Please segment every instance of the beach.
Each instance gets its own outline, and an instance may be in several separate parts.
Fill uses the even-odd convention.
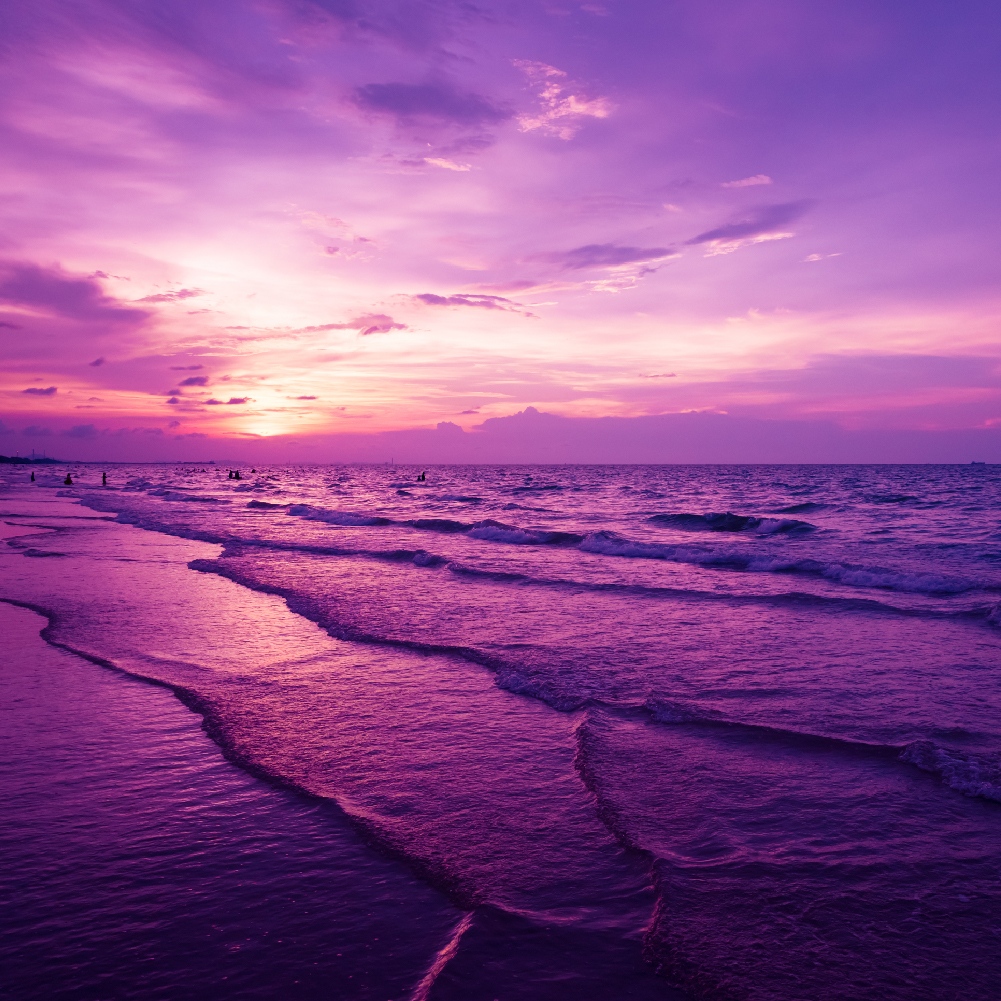
[[[60,469],[33,486],[9,471],[1,500],[0,600],[4,634],[6,820],[4,896],[18,920],[5,930],[4,963],[18,997],[602,998],[992,998],[994,973],[980,962],[998,938],[1001,660],[996,608],[994,481],[967,470],[872,472],[734,467],[710,475],[604,467],[431,470],[427,489],[390,467],[273,468],[231,481],[222,469],[114,468],[104,491],[96,468],[80,467],[66,490]],[[965,513],[962,537],[935,534]]]

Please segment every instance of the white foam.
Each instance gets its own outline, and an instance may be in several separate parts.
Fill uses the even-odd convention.
[[[350,512],[320,508],[305,504],[294,504],[289,507],[287,514],[307,520],[347,527],[358,527],[378,525],[386,522],[386,520],[373,516]]]
[[[923,770],[937,775],[950,787],[966,795],[1001,803],[1001,760],[994,756],[973,754],[939,746],[928,740],[921,740],[908,744],[899,757]]]

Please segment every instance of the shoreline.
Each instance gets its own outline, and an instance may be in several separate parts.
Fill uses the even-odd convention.
[[[403,1001],[425,974],[452,927],[447,909],[433,926],[375,962],[365,941],[400,938],[394,921],[368,913],[382,883],[396,882],[394,893],[426,899],[428,892],[390,862],[376,862],[323,802],[313,802],[253,777],[226,760],[192,714],[165,686],[139,679],[42,638],[41,613],[6,598],[0,603],[0,619],[8,642],[0,676],[10,710],[3,717],[6,799],[3,850],[10,863],[0,881],[18,922],[3,921],[5,981],[19,998],[201,997],[352,997],[353,980],[367,979],[378,995],[377,981]],[[259,958],[248,966],[245,949],[251,941]],[[343,941],[324,947],[332,926]],[[351,928],[368,925],[369,935],[352,935]],[[335,875],[345,868],[356,871],[354,880]],[[318,924],[312,914],[324,914],[330,925]],[[183,904],[194,895],[196,911]]]
[[[640,943],[617,945],[597,939],[585,947],[590,932],[580,941],[571,934],[518,916],[469,897],[462,885],[451,881],[448,872],[397,846],[382,830],[368,828],[365,817],[348,812],[328,795],[320,795],[291,777],[271,770],[241,751],[240,741],[233,739],[215,708],[212,692],[198,692],[192,686],[138,669],[138,663],[96,653],[86,639],[68,642],[65,630],[72,627],[65,613],[58,610],[59,601],[20,594],[7,575],[5,604],[40,614],[47,620],[38,639],[64,655],[77,657],[128,682],[135,681],[175,699],[181,712],[198,714],[194,723],[221,760],[253,781],[262,781],[278,795],[296,796],[306,807],[336,812],[341,823],[351,827],[352,836],[391,867],[402,865],[431,895],[447,894],[431,910],[432,915],[445,907],[448,918],[413,983],[419,985],[421,998],[463,998],[488,986],[472,988],[484,961],[534,967],[541,979],[539,998],[550,997],[542,983],[568,960],[573,964],[561,975],[578,981],[583,997],[603,997],[609,989],[598,984],[630,981],[636,998],[681,998],[681,994],[640,961]],[[112,539],[104,529],[142,548],[176,552],[179,558],[161,582],[169,564],[158,563],[156,584],[177,593],[189,575],[215,578],[211,587],[235,589],[248,608],[281,606],[277,614],[289,622],[300,621],[296,629],[322,630],[290,609],[283,599],[262,595],[235,582],[189,570],[190,550],[216,550],[216,545],[171,537],[117,522],[112,518],[72,514],[82,506],[76,499],[41,497],[48,512],[22,510],[9,516],[31,522],[24,533],[6,527],[5,536],[47,535],[54,547],[68,550],[64,560],[24,559],[37,552],[7,550],[6,556],[16,561],[36,592],[52,570],[65,580],[70,561],[85,558],[80,539],[96,553],[106,550]],[[491,671],[475,670],[489,676],[485,685],[496,698]],[[110,541],[94,549],[95,530]],[[6,507],[23,507],[8,493]],[[54,540],[63,534],[74,543],[61,545]],[[596,994],[588,994],[592,980]]]

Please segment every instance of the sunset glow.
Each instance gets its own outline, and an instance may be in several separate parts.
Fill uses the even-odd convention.
[[[210,0],[200,5],[86,0],[70,18],[65,3],[45,1],[2,14],[7,47],[2,94],[3,245],[0,249],[0,453],[46,448],[63,455],[164,458],[190,450],[196,434],[218,439],[324,437],[335,453],[337,437],[454,424],[466,430],[532,408],[570,418],[715,412],[736,421],[820,421],[846,431],[985,432],[1001,424],[997,273],[997,118],[995,18],[988,8],[846,4],[830,10],[796,3],[491,5]]]

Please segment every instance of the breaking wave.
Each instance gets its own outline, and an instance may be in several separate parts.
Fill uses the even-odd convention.
[[[760,535],[803,533],[814,531],[817,527],[809,523],[794,519],[778,519],[734,514],[729,512],[698,515],[687,513],[653,515],[648,520],[651,524],[695,532],[725,532],[730,533],[749,532]]]
[[[803,745],[827,745],[846,752],[870,754],[885,758],[894,757],[921,770],[935,775],[948,787],[967,796],[1001,803],[1001,755],[976,754],[942,746],[926,739],[914,741],[904,746],[874,743],[814,733],[803,732],[732,719],[717,711],[683,701],[650,699],[644,707],[653,721],[663,724],[697,724],[731,730],[752,732],[762,737]]]
[[[900,759],[914,765],[922,770],[936,775],[949,787],[965,795],[1001,803],[1001,757],[982,754],[974,754],[940,746],[929,740],[920,740],[908,744],[900,754]]]
[[[768,554],[750,553],[728,548],[714,548],[644,542],[628,539],[608,530],[589,534],[578,547],[583,551],[602,555],[667,561],[720,569],[729,569],[756,572],[794,574],[822,578],[842,585],[933,595],[950,595],[976,590],[999,590],[1001,584],[983,579],[975,580],[950,577],[942,574],[901,571],[885,568],[821,561],[810,558],[793,559]]]
[[[347,527],[380,526],[392,524],[392,520],[384,517],[360,514],[351,512],[321,508],[306,504],[294,504],[288,507],[288,514],[306,520]]]

